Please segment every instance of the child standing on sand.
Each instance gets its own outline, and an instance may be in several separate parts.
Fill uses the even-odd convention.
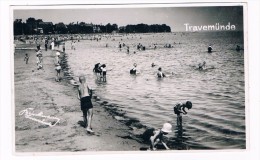
[[[94,133],[94,131],[92,129],[91,125],[93,113],[93,106],[91,100],[92,94],[92,90],[90,86],[86,83],[86,80],[84,76],[80,76],[79,79],[80,85],[79,83],[78,90],[78,99],[80,99],[81,107],[81,109],[83,113],[83,119],[86,126],[86,131],[90,133]]]
[[[60,52],[56,52],[55,63],[55,69],[57,73],[55,81],[58,82],[60,81],[60,77],[61,67]]]
[[[36,54],[36,60],[37,66],[37,70],[43,69],[42,61],[42,57],[41,50],[39,50]]]
[[[25,60],[27,65],[28,63],[29,57],[27,53],[25,55],[24,62]]]
[[[158,149],[156,148],[159,142],[163,144],[162,145],[166,148],[165,149],[169,150],[169,148],[164,141],[163,136],[168,134],[168,133],[172,132],[172,125],[169,123],[164,123],[163,127],[162,128],[162,129],[155,130],[154,128],[147,129],[143,134],[142,136],[144,140],[145,141],[150,143],[150,148],[147,150],[153,150],[151,151]]]
[[[177,103],[173,108],[174,112],[177,116],[177,126],[182,126],[182,114],[186,115],[187,113],[185,109],[186,108],[188,108],[188,110],[192,108],[192,103],[190,101],[186,101],[186,103]]]

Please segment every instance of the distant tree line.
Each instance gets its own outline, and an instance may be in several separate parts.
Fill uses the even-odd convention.
[[[139,24],[135,25],[128,25],[124,27],[121,27],[119,31],[119,32],[124,33],[148,33],[155,32],[153,33],[166,32],[171,32],[171,28],[165,24],[160,25],[158,24],[149,25],[145,24]]]
[[[73,22],[66,25],[62,22],[55,24],[51,22],[43,22],[42,19],[37,19],[30,17],[24,22],[23,23],[21,19],[17,19],[13,21],[14,29],[14,35],[23,35],[44,34],[76,34],[97,33],[147,33],[152,32],[156,33],[161,32],[171,32],[171,28],[165,24],[159,25],[160,24],[155,24],[151,25],[143,24],[130,25],[118,27],[118,25],[116,24],[111,24],[109,23],[105,25],[100,24],[100,25],[90,23],[80,22],[75,23]]]

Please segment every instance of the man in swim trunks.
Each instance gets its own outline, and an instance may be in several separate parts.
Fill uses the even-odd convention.
[[[92,129],[91,125],[93,113],[93,106],[91,100],[92,94],[92,90],[88,84],[87,86],[86,80],[84,76],[80,76],[79,79],[80,85],[79,83],[78,90],[78,99],[80,99],[81,105],[81,109],[83,113],[83,119],[86,126],[86,131],[90,133],[94,133],[94,131]]]

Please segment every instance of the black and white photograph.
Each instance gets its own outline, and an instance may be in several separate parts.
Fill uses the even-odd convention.
[[[134,6],[118,8],[53,9],[13,9],[14,57],[15,130],[15,152],[76,152],[99,151],[140,151],[238,149],[246,149],[245,100],[245,51],[243,17],[244,5],[225,6],[178,7],[162,6],[155,7],[138,5]]]
[[[136,3],[80,3],[76,2],[64,4],[43,2],[35,3],[18,2],[12,3],[3,1],[1,9],[1,20],[3,13],[9,13],[1,28],[1,40],[3,48],[1,48],[1,120],[1,152],[11,153],[11,159],[25,159],[28,155],[32,159],[42,155],[53,156],[77,156],[87,158],[104,155],[118,155],[117,159],[126,154],[129,160],[135,153],[138,159],[145,159],[144,154],[156,159],[165,154],[162,159],[175,158],[191,159],[192,158],[215,160],[219,155],[221,159],[254,159],[248,154],[254,152],[258,147],[256,136],[259,132],[257,106],[260,102],[257,83],[259,74],[253,71],[254,65],[259,61],[256,55],[259,39],[252,40],[252,36],[256,36],[259,20],[252,26],[252,10],[252,2],[232,2],[220,3],[216,2]]]

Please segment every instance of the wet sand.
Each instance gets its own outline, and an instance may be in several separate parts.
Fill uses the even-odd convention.
[[[17,153],[24,152],[69,152],[102,151],[137,151],[145,145],[129,138],[133,132],[130,121],[123,123],[115,119],[119,119],[117,112],[113,112],[105,102],[100,102],[98,98],[94,96],[95,99],[92,100],[94,107],[94,113],[92,125],[95,134],[93,135],[88,134],[80,124],[82,120],[82,113],[80,109],[80,103],[77,97],[77,88],[69,83],[66,79],[62,79],[61,82],[56,82],[55,79],[56,73],[54,63],[55,51],[48,50],[47,52],[43,50],[43,66],[44,70],[37,70],[35,51],[23,49],[21,50],[16,50],[14,57],[14,75],[15,115],[15,150]],[[31,112],[35,114],[53,117],[60,119],[59,123],[52,127],[32,120],[28,118],[27,119],[25,114],[19,116],[19,112],[28,108],[32,108]],[[24,60],[25,54],[26,52],[30,57],[28,64],[26,64]],[[34,45],[29,48],[36,48]],[[63,73],[60,74],[64,78]],[[128,126],[124,124],[128,122]]]

